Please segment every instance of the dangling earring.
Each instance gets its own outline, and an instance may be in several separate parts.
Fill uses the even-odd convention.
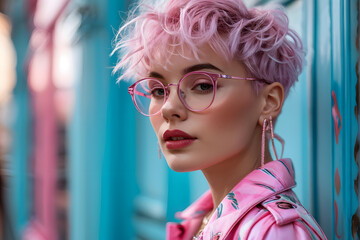
[[[276,139],[281,143],[282,147],[280,159],[282,159],[283,155],[284,147],[284,141],[279,135],[275,134],[273,130],[272,118],[270,115],[270,125],[271,137],[273,149],[274,153],[276,157],[276,160],[279,160],[275,147],[274,141],[274,137]]]
[[[159,159],[163,158],[162,157],[162,155],[161,152],[162,154],[161,149],[158,141],[157,143],[158,149]]]
[[[277,161],[278,159],[277,153],[276,151],[274,141],[274,136],[273,127],[272,120],[272,116],[270,116],[270,127],[271,139],[273,150]]]
[[[275,147],[274,138],[276,138],[282,145],[281,157],[279,158],[281,159],[283,155],[284,145],[284,141],[279,135],[275,134],[274,133],[272,119],[271,115],[269,118],[269,124],[267,119],[264,119],[262,135],[262,141],[261,164],[261,168],[263,168],[264,164],[265,147],[266,137],[266,131],[268,131],[270,127],[270,137],[272,144],[273,150],[277,161],[278,160],[279,160]]]
[[[265,147],[265,134],[267,126],[266,127],[267,123],[267,119],[265,117],[263,124],[262,135],[262,139],[261,154],[261,168],[263,168],[264,164]]]

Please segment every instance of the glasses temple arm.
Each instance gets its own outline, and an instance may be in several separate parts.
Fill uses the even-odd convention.
[[[265,82],[265,83],[269,84],[272,83],[264,79],[261,79],[249,77],[240,77],[225,75],[220,75],[221,78],[232,79],[243,80],[247,80],[256,81],[256,80]]]
[[[255,80],[259,80],[257,78],[245,77],[239,77],[224,75],[222,75],[222,78],[232,79],[243,80],[253,80],[251,81]]]
[[[148,95],[137,90],[133,88],[131,89],[129,89],[129,93],[132,95],[136,94],[137,95],[145,97],[151,99],[151,95]],[[145,88],[144,90],[148,92]]]

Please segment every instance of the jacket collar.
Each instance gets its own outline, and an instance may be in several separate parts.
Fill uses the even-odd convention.
[[[292,188],[296,186],[293,166],[290,159],[281,159],[276,161],[272,161],[264,165],[264,167],[256,169],[250,173],[237,184],[227,195],[219,205],[209,221],[203,232],[204,235],[212,235],[221,230],[223,234],[220,239],[225,238],[227,234],[237,222],[233,219],[240,219],[253,207],[270,197]],[[182,219],[190,219],[202,217],[213,208],[212,196],[210,190],[205,193],[195,202],[182,212],[176,214],[176,217]],[[216,229],[216,226],[221,226],[221,229]],[[221,220],[221,224],[217,224],[215,223]]]

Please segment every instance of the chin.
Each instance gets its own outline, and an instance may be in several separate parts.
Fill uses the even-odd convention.
[[[170,156],[165,156],[168,165],[173,171],[178,172],[190,172],[202,169],[198,166],[196,166],[196,162],[193,161],[188,159],[183,159],[178,157]]]
[[[188,166],[186,165],[188,164],[176,163],[172,162],[172,163],[167,162],[169,167],[171,167],[169,168],[176,172],[187,172],[196,171],[194,170]]]

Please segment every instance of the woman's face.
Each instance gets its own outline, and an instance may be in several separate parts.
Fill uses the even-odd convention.
[[[258,107],[259,101],[251,86],[251,81],[243,80],[225,79],[219,78],[214,102],[208,109],[201,112],[192,112],[183,105],[176,92],[176,86],[170,86],[170,95],[161,110],[160,114],[150,117],[151,122],[169,167],[175,171],[184,172],[205,169],[230,159],[241,158],[255,131],[260,112]],[[166,68],[163,63],[153,64],[150,70],[150,75],[155,77],[166,85],[178,82],[187,70],[192,70],[212,72],[241,77],[252,77],[245,70],[242,64],[237,61],[227,61],[221,56],[217,54],[207,46],[200,48],[202,53],[198,61],[189,51],[184,53],[184,57],[177,55],[171,55]],[[193,139],[182,139],[183,135],[175,130],[179,130],[189,135]]]

